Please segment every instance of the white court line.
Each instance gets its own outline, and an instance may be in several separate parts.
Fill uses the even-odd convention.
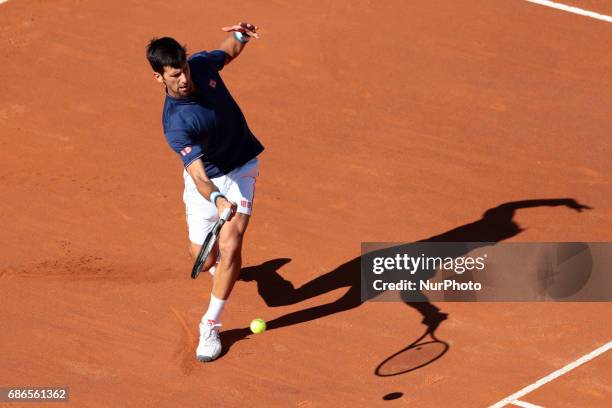
[[[612,22],[612,17],[610,16],[594,12],[571,6],[569,6],[559,3],[547,0],[525,0],[525,1],[557,9],[580,15],[585,16],[604,21],[608,22]]]
[[[544,407],[540,406],[523,401],[522,401],[517,400],[512,402],[512,405],[514,405],[525,408],[542,408]]]
[[[7,2],[9,0],[0,0],[0,4]]]
[[[488,408],[501,408],[508,404],[512,404],[525,395],[534,390],[585,363],[604,353],[612,348],[612,341],[611,341],[588,354],[580,358],[530,385],[511,395],[491,406]]]

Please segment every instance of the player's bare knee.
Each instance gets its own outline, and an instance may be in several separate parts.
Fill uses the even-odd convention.
[[[242,236],[233,236],[231,237],[226,237],[223,241],[219,241],[219,249],[221,253],[221,258],[233,258],[241,254],[242,244]]]
[[[219,247],[221,254],[222,259],[224,257],[235,256],[235,254],[239,254],[241,251],[242,246],[242,242],[241,240],[239,241],[232,241],[221,243],[220,243]]]

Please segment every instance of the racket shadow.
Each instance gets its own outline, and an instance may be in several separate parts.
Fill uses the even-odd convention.
[[[388,377],[400,375],[408,373],[429,365],[442,357],[448,351],[450,347],[448,343],[435,337],[435,331],[441,322],[447,319],[448,314],[442,313],[437,314],[437,321],[432,321],[423,334],[409,345],[386,358],[375,368],[375,375],[382,377]]]

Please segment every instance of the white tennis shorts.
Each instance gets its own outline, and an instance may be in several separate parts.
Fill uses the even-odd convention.
[[[259,159],[255,158],[225,175],[210,179],[228,200],[237,204],[237,213],[251,215],[256,178],[259,174]],[[191,176],[184,169],[183,176],[185,185],[183,198],[186,208],[186,219],[188,228],[189,240],[194,243],[201,245],[214,224],[219,218],[216,206],[206,199],[199,193]]]

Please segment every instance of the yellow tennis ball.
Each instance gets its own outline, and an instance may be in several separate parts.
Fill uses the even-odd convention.
[[[266,329],[266,323],[263,319],[259,318],[255,318],[250,324],[250,329],[254,334],[258,334],[264,332]]]

